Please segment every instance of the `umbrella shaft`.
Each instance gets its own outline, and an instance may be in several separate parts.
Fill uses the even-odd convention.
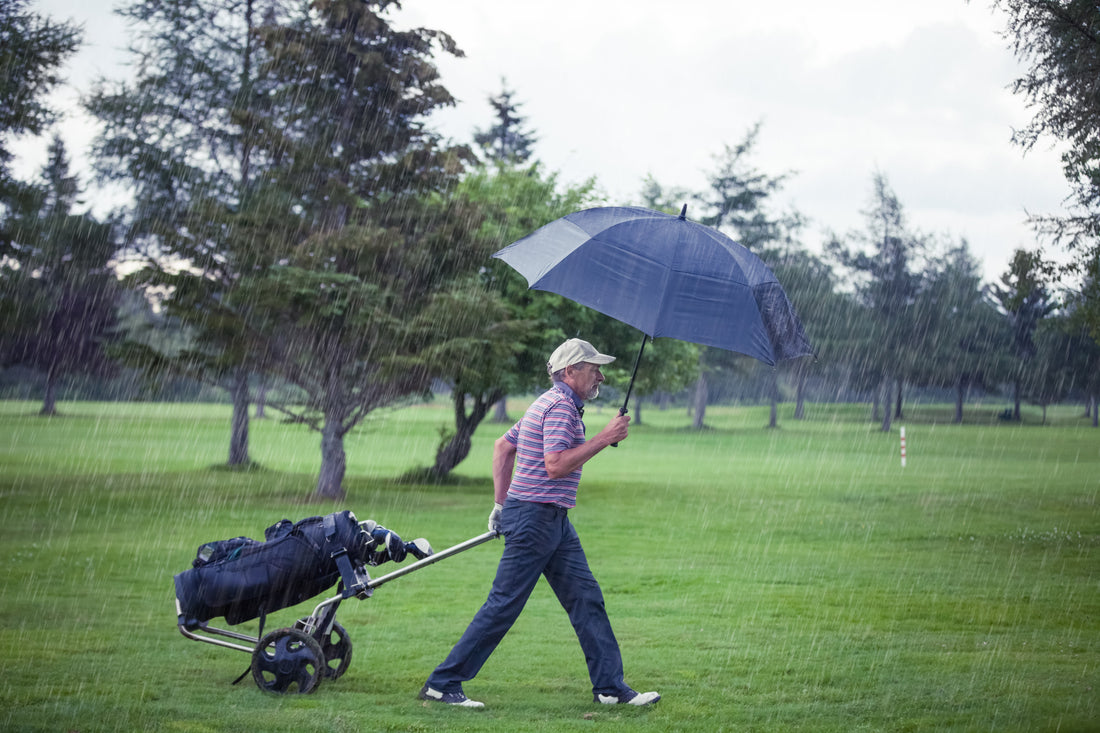
[[[639,366],[644,350],[645,345],[648,337],[644,333],[642,342],[634,364],[632,373],[622,408],[621,407],[619,415],[625,415],[627,412],[627,407]]]

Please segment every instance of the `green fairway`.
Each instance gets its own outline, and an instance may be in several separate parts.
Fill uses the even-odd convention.
[[[0,403],[0,646],[7,672],[0,684],[0,729],[7,731],[566,731],[599,729],[629,731],[1079,731],[1100,729],[1100,433],[1072,407],[1051,410],[1044,425],[1030,412],[1023,425],[998,422],[1001,405],[968,409],[967,424],[952,426],[950,406],[913,407],[907,419],[908,466],[900,465],[898,432],[881,433],[864,406],[808,406],[807,421],[794,421],[784,405],[778,430],[767,430],[767,408],[708,408],[709,430],[694,432],[684,411],[650,409],[620,448],[605,451],[587,467],[573,519],[604,592],[632,686],[664,695],[653,709],[609,708],[592,704],[585,663],[567,618],[543,582],[516,625],[466,693],[488,705],[481,711],[430,706],[415,697],[426,676],[446,655],[486,596],[503,543],[491,542],[383,586],[368,601],[346,600],[337,617],[355,645],[348,673],[309,695],[271,696],[246,679],[230,685],[249,665],[249,655],[185,639],[176,629],[172,576],[188,568],[200,543],[242,535],[260,538],[269,524],[347,508],[441,549],[482,533],[491,506],[490,451],[503,427],[484,424],[451,486],[397,484],[404,471],[429,463],[450,413],[446,403],[376,413],[348,439],[347,500],[338,505],[310,502],[319,461],[319,435],[272,420],[252,421],[251,448],[258,471],[227,471],[229,406],[63,403],[60,418],[39,418],[34,403]],[[316,601],[271,615],[269,631],[309,613]],[[612,416],[613,406],[591,407],[585,417],[591,435]]]

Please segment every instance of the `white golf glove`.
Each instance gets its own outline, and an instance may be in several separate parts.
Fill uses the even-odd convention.
[[[488,530],[491,532],[501,533],[501,521],[502,505],[499,503],[494,503],[494,506],[488,518]]]

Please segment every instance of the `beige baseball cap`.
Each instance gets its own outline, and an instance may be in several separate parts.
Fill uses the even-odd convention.
[[[599,353],[590,343],[578,338],[573,338],[564,342],[553,352],[547,364],[547,370],[550,375],[569,366],[583,362],[603,365],[613,362],[616,357]]]

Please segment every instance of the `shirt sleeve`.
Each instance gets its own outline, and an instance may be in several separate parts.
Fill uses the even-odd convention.
[[[523,421],[519,421],[508,430],[503,437],[508,442],[514,446],[518,446],[520,422]]]

